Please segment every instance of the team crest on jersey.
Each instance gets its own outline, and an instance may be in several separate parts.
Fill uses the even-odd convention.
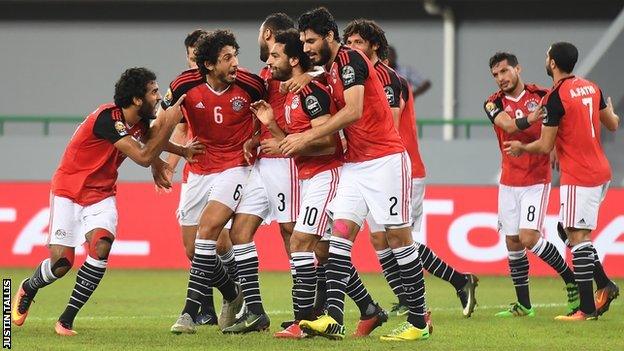
[[[55,236],[57,239],[61,239],[66,237],[67,236],[67,232],[62,229],[59,229],[55,231]]]
[[[163,101],[168,107],[171,104],[173,96],[171,89],[169,88],[163,99]]]
[[[395,104],[395,96],[393,89],[389,86],[385,86],[384,89],[386,96],[387,100],[391,106]]]
[[[354,83],[355,81],[355,72],[352,66],[348,65],[342,67],[341,76],[342,76],[343,84],[345,85],[349,85]]]
[[[242,110],[247,102],[248,101],[244,98],[240,96],[236,96],[230,100],[232,109],[236,112],[238,112]]]
[[[309,112],[311,116],[315,116],[321,112],[322,108],[317,98],[313,95],[308,95],[305,100],[306,108]]]
[[[298,108],[300,104],[300,99],[298,95],[296,96],[294,96],[291,103],[291,110],[294,110]]]
[[[538,102],[534,100],[531,100],[526,103],[526,106],[529,112],[533,112],[537,109],[538,105]]]
[[[116,121],[114,124],[114,127],[117,132],[120,136],[124,136],[128,134],[127,130],[124,123],[120,121]]]

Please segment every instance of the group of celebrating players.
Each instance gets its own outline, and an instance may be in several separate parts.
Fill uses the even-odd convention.
[[[19,286],[12,313],[13,323],[23,325],[36,292],[66,274],[73,265],[75,247],[87,242],[89,254],[78,272],[76,284],[66,308],[54,327],[58,335],[74,336],[73,321],[103,277],[116,230],[115,186],[118,167],[126,157],[151,170],[157,187],[171,189],[173,170],[182,156],[186,161],[177,216],[191,266],[184,308],[170,330],[174,333],[194,333],[198,324],[217,324],[224,333],[244,333],[269,329],[270,319],[263,307],[258,280],[258,255],[253,237],[260,225],[277,220],[291,267],[293,320],[285,322],[274,337],[296,339],[318,335],[332,339],[345,338],[344,307],[345,294],[355,302],[361,314],[353,336],[364,337],[388,320],[389,314],[368,293],[351,261],[352,244],[366,220],[385,278],[398,300],[389,313],[408,318],[380,340],[405,341],[427,339],[433,330],[430,313],[426,306],[423,269],[452,284],[467,318],[475,309],[478,277],[457,271],[434,254],[426,245],[414,242],[413,233],[419,232],[423,210],[425,168],[418,152],[413,95],[409,83],[388,65],[388,43],[383,30],[374,21],[361,19],[348,23],[341,40],[336,22],[328,9],[318,8],[302,14],[296,23],[282,12],[269,15],[259,28],[260,58],[266,65],[257,76],[238,66],[238,44],[230,30],[192,31],[185,40],[189,68],[174,79],[162,101],[154,73],[144,68],[127,69],[115,85],[114,103],[102,105],[85,119],[71,139],[53,179],[50,204],[49,257]],[[500,89],[483,106],[496,131],[503,157],[499,202],[499,228],[507,239],[510,270],[518,301],[496,316],[535,316],[529,297],[527,247],[562,276],[568,292],[568,312],[560,320],[590,320],[605,312],[619,293],[617,286],[607,278],[589,238],[612,174],[600,144],[600,123],[615,131],[620,120],[595,84],[571,74],[579,52],[571,43],[555,43],[547,52],[547,70],[555,82],[551,90],[522,82],[516,56],[499,52],[490,59],[490,69]],[[560,234],[573,251],[573,272],[553,245],[540,236],[550,189],[550,155],[555,144],[562,175]],[[223,304],[218,318],[213,300],[213,287],[223,295]],[[170,152],[166,160],[159,158],[162,151]],[[598,287],[594,302],[593,279]]]

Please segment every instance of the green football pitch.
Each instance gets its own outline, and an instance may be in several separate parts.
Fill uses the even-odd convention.
[[[261,273],[261,285],[263,301],[272,321],[271,332],[255,333],[243,335],[222,335],[216,326],[201,326],[196,335],[173,335],[169,331],[183,305],[188,272],[179,270],[119,270],[111,269],[87,304],[78,315],[74,327],[79,334],[71,338],[58,337],[54,332],[55,321],[63,310],[74,283],[75,274],[71,274],[39,292],[24,326],[12,328],[12,349],[19,350],[290,350],[553,350],[624,350],[624,298],[615,301],[610,310],[597,321],[576,323],[555,322],[552,318],[565,311],[565,292],[562,282],[556,278],[531,278],[532,301],[538,314],[533,318],[500,319],[492,316],[514,299],[513,288],[510,279],[505,277],[481,277],[477,294],[478,306],[472,318],[462,318],[459,301],[450,285],[432,276],[427,276],[427,301],[430,308],[435,329],[429,340],[409,343],[392,343],[379,341],[378,336],[398,325],[403,318],[393,317],[368,338],[355,339],[348,336],[342,341],[332,341],[316,337],[303,340],[275,340],[271,334],[279,329],[280,322],[291,318],[290,278],[288,273]],[[388,309],[394,299],[381,274],[363,274],[362,278],[374,298]],[[13,290],[32,271],[0,269],[0,276],[12,278]],[[359,315],[354,304],[347,301],[346,334],[353,332]],[[617,284],[624,288],[624,280],[618,280]],[[219,307],[220,301],[217,291],[215,299]]]

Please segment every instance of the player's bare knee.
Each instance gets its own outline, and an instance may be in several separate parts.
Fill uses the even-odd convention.
[[[540,235],[538,231],[526,229],[521,229],[520,232],[519,236],[519,240],[523,247],[524,247],[528,249],[532,249],[536,244],[540,237]]]
[[[340,219],[336,219],[334,223],[332,235],[341,238],[345,239],[349,239],[351,230],[350,231],[350,226],[348,222],[344,220]]]
[[[327,241],[321,241],[316,244],[314,251],[319,265],[323,265],[323,264],[327,263],[329,255],[329,242]]]
[[[393,248],[397,248],[407,246],[413,243],[413,239],[411,235],[409,224],[401,224],[394,226],[386,226],[386,237],[389,247]]]
[[[506,239],[506,244],[508,251],[520,251],[524,249],[524,247],[520,240],[519,235],[508,235],[504,238]]]
[[[386,249],[389,247],[385,232],[378,232],[374,233],[370,233],[370,240],[373,247],[376,251],[378,251]]]
[[[111,250],[114,239],[114,235],[108,231],[103,229],[95,229],[91,234],[89,240],[89,256],[97,260],[107,260]]]
[[[220,227],[213,222],[204,222],[206,223],[202,223],[198,226],[197,237],[197,238],[201,239],[212,240],[217,240],[219,236],[220,232]]]
[[[63,247],[56,250],[52,250],[51,255],[51,270],[54,275],[58,278],[60,278],[67,274],[72,267],[74,262],[75,253],[73,248],[67,247]]]
[[[290,241],[290,252],[312,252],[318,239],[316,236],[308,234],[298,233],[296,232],[291,236]]]

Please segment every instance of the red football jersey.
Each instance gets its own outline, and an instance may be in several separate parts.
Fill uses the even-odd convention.
[[[236,166],[246,165],[243,153],[243,143],[253,135],[253,117],[250,107],[251,103],[264,98],[266,94],[264,82],[260,77],[242,69],[238,70],[235,82],[222,92],[216,92],[206,83],[205,76],[196,69],[192,69],[184,72],[173,81],[162,103],[165,109],[182,95],[186,93],[186,97],[182,105],[185,111],[185,120],[188,124],[191,134],[206,146],[206,153],[194,156],[198,162],[190,164],[190,171],[196,174],[207,174],[218,173]]]
[[[547,89],[531,84],[525,84],[525,90],[516,98],[508,97],[500,90],[489,97],[484,104],[485,113],[491,121],[497,137],[502,156],[502,168],[500,184],[511,186],[527,186],[547,183],[551,181],[550,155],[524,153],[519,157],[512,156],[503,152],[503,141],[518,140],[526,144],[539,139],[541,134],[541,124],[535,123],[525,130],[509,134],[494,124],[494,120],[498,114],[504,111],[512,118],[520,118],[525,117],[539,106],[541,100],[547,93]]]
[[[360,162],[378,158],[392,154],[401,152],[405,150],[397,131],[394,127],[392,115],[383,87],[372,64],[364,54],[357,50],[351,49],[345,46],[341,46],[335,59],[330,68],[328,82],[330,86],[333,99],[338,109],[345,107],[344,90],[357,85],[364,85],[364,104],[363,113],[360,119],[343,130],[347,141],[346,162]]]
[[[561,170],[561,184],[591,187],[601,185],[611,180],[611,169],[607,158],[602,148],[600,134],[601,130],[600,111],[606,107],[602,92],[596,84],[580,77],[570,76],[559,81],[544,99],[547,115],[543,122],[544,126],[558,126],[556,142],[556,148]]]
[[[130,136],[141,142],[148,129],[148,122],[142,121],[132,126],[127,125],[123,116],[122,110],[113,104],[104,104],[92,113],[81,123],[72,137],[63,155],[59,166],[53,176],[51,184],[51,190],[54,195],[68,198],[83,206],[91,205],[116,194],[116,182],[118,175],[118,168],[126,157],[113,144],[124,137]]]
[[[318,117],[329,114],[335,114],[336,110],[335,106],[332,101],[331,96],[327,88],[316,81],[312,81],[297,94],[288,92],[285,103],[282,108],[285,112],[286,130],[289,134],[294,133],[301,133],[311,128],[311,120]],[[343,152],[339,135],[335,134],[337,144],[335,153],[331,155],[313,156],[295,156],[294,158],[298,171],[299,179],[308,179],[321,172],[342,166],[342,158]]]
[[[399,76],[401,83],[401,97],[404,101],[405,105],[399,120],[399,134],[410,158],[412,174],[412,178],[426,178],[426,170],[419,151],[418,136],[416,125],[416,118],[415,105],[411,87],[408,81],[403,77]]]
[[[284,108],[283,108],[286,98],[286,94],[282,94],[279,90],[281,82],[272,78],[270,67],[264,66],[260,72],[260,77],[265,80],[267,91],[267,101],[273,109],[275,120],[280,129],[284,130],[285,126],[284,113]],[[262,123],[261,128],[260,141],[273,138],[272,134],[269,131]],[[269,155],[262,152],[257,157],[274,158],[283,158],[286,156],[280,155]]]

